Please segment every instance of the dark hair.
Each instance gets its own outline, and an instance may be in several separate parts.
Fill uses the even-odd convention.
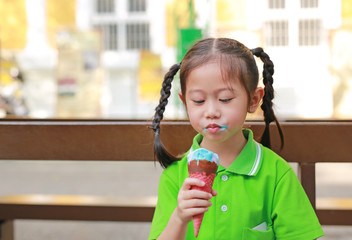
[[[231,79],[239,79],[245,88],[248,96],[250,96],[251,92],[256,89],[259,79],[258,69],[253,55],[259,57],[264,63],[263,73],[264,93],[263,101],[261,107],[264,112],[265,129],[261,141],[264,146],[271,147],[269,126],[272,121],[276,122],[281,140],[281,149],[284,143],[283,134],[279,123],[274,113],[272,99],[274,98],[273,81],[274,66],[268,55],[264,52],[262,48],[258,48],[251,50],[238,41],[227,38],[206,38],[196,43],[186,54],[183,59],[181,64],[176,64],[172,66],[165,76],[162,86],[159,104],[156,108],[152,128],[155,132],[154,147],[155,156],[162,166],[166,168],[174,161],[180,160],[180,158],[174,156],[167,151],[160,140],[160,122],[163,118],[163,114],[168,101],[168,97],[170,96],[171,84],[176,73],[180,68],[180,82],[182,95],[185,96],[186,90],[186,80],[191,71],[195,68],[215,59],[219,61],[221,68],[223,79],[228,82]]]

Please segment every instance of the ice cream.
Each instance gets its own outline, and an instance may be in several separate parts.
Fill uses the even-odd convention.
[[[204,191],[211,193],[213,182],[215,177],[219,162],[219,158],[217,154],[203,148],[198,149],[190,152],[187,157],[188,163],[188,170],[190,178],[196,178],[201,180],[205,182],[205,186],[202,187],[194,186],[191,188]],[[203,219],[204,214],[201,214],[193,216],[193,220],[195,237],[197,237],[199,232],[200,227]]]

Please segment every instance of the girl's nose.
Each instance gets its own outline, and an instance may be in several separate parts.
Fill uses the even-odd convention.
[[[209,103],[206,110],[206,118],[214,119],[215,118],[219,118],[220,116],[220,112],[216,105],[217,104],[211,103]]]

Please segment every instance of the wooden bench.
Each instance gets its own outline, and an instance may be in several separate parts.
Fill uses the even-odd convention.
[[[65,161],[69,160],[90,161],[96,160],[107,161],[154,161],[153,150],[153,136],[149,122],[138,121],[70,120],[5,120],[0,120],[0,159],[9,161],[14,160],[40,160],[44,161],[57,160]],[[285,136],[285,148],[279,153],[289,162],[296,162],[299,166],[299,176],[302,184],[323,225],[352,225],[352,199],[326,199],[316,199],[315,167],[317,163],[334,162],[352,162],[352,122],[346,121],[295,121],[293,122],[282,122],[282,126]],[[152,218],[157,198],[153,197],[140,198],[62,195],[13,195],[9,196],[0,196],[0,240],[13,240],[13,220],[18,219],[82,220],[101,221],[126,221],[149,222]],[[163,122],[161,136],[166,146],[174,153],[186,151],[189,147],[195,133],[188,122],[181,121]],[[246,126],[252,129],[256,140],[261,135],[264,126],[262,122],[246,122]],[[278,137],[275,127],[272,127],[273,149],[278,152]]]

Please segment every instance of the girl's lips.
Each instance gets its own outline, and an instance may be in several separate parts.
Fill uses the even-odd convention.
[[[203,129],[206,131],[211,133],[215,133],[226,130],[227,126],[226,125],[214,124],[210,124],[208,125]]]

